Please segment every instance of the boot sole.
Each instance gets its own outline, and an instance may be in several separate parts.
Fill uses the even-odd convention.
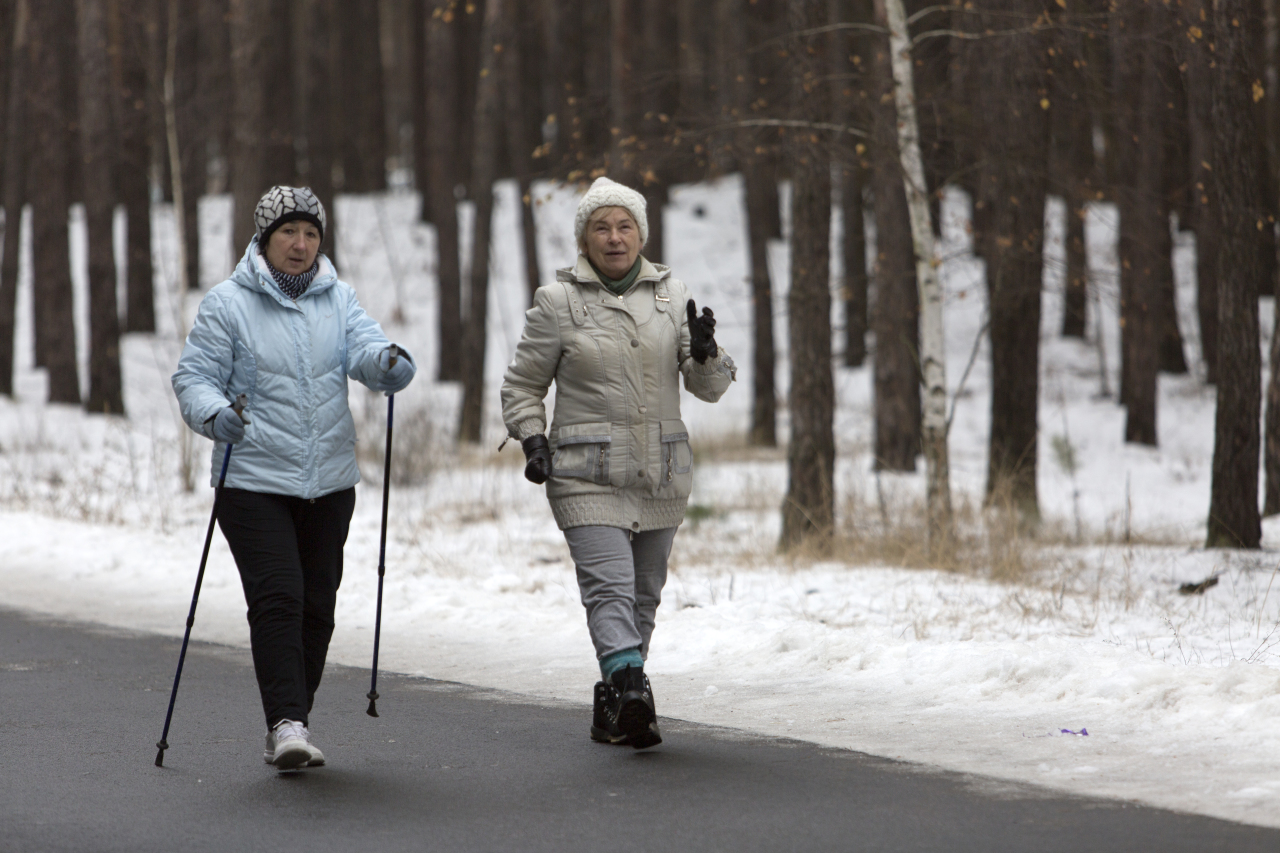
[[[311,758],[311,753],[304,745],[286,749],[286,750],[274,756],[270,763],[278,770],[290,770],[299,768],[307,765]]]
[[[644,749],[661,743],[661,736],[659,732],[654,711],[638,692],[630,692],[621,698],[618,719],[618,728],[628,739],[631,746],[636,749]]]
[[[626,745],[631,741],[627,734],[612,735],[605,729],[592,725],[590,729],[590,736],[593,741],[613,745]]]

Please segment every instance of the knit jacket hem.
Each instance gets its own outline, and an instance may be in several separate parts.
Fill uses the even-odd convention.
[[[688,498],[646,499],[637,501],[633,496],[593,494],[550,499],[550,506],[559,529],[586,526],[600,526],[615,527],[640,532],[677,527],[683,522]]]

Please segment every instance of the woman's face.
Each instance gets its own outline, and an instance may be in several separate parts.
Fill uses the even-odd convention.
[[[588,221],[584,235],[588,257],[595,266],[611,279],[622,279],[634,264],[640,252],[641,244],[639,228],[627,210],[621,207],[602,207],[593,212]]]
[[[279,271],[292,275],[298,275],[309,270],[315,261],[321,242],[320,230],[313,223],[303,220],[293,220],[282,225],[271,234],[265,252],[267,260]]]

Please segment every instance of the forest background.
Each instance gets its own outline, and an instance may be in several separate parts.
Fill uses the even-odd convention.
[[[781,544],[825,551],[836,536],[833,368],[873,363],[874,468],[912,472],[927,444],[921,321],[937,238],[923,239],[910,200],[928,199],[932,231],[945,190],[959,187],[971,199],[974,252],[985,262],[991,397],[986,502],[1008,510],[1020,531],[1035,531],[1041,308],[1047,199],[1059,197],[1068,205],[1063,336],[1084,338],[1096,288],[1085,263],[1086,205],[1106,201],[1119,209],[1120,382],[1114,400],[1125,409],[1125,441],[1155,446],[1159,374],[1188,372],[1187,347],[1177,320],[1172,257],[1176,232],[1194,232],[1200,378],[1218,391],[1207,545],[1257,548],[1262,514],[1280,513],[1280,351],[1273,343],[1269,386],[1263,389],[1258,297],[1276,293],[1280,159],[1280,0],[995,0],[942,5],[894,0],[527,0],[185,0],[0,0],[3,261],[0,265],[0,394],[13,395],[20,211],[31,217],[35,364],[48,371],[48,402],[81,404],[88,412],[123,415],[119,335],[155,331],[152,205],[172,203],[178,227],[177,287],[200,287],[199,198],[228,193],[242,213],[272,184],[310,185],[333,212],[335,196],[414,188],[438,245],[438,380],[462,384],[456,441],[480,441],[494,183],[514,177],[521,189],[527,288],[550,280],[536,248],[533,181],[585,182],[603,174],[641,189],[656,212],[674,186],[740,172],[745,189],[752,323],[750,444],[769,447],[787,440],[788,476]],[[87,395],[77,371],[67,210],[84,204],[90,293]],[[788,392],[775,388],[776,327],[767,244],[784,236],[779,185],[789,192]],[[663,260],[662,217],[652,215],[647,258]],[[250,217],[235,214],[232,258],[251,237]],[[474,239],[460,242],[459,203],[474,205]],[[832,278],[831,224],[841,216],[839,277]],[[928,458],[931,508],[946,453]],[[910,173],[910,146],[918,146],[922,176]],[[875,257],[868,257],[867,222],[873,222]],[[123,258],[112,234],[124,222]],[[954,549],[932,547],[934,563]]]

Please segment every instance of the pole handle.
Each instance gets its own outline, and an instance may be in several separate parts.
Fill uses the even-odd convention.
[[[232,406],[233,409],[240,418],[244,424],[249,425],[250,421],[246,411],[248,403],[247,394],[241,393],[236,398]]]

